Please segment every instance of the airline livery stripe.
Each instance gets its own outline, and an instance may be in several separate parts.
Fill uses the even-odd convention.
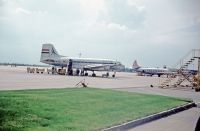
[[[42,51],[49,51],[49,49],[42,49]]]
[[[50,52],[44,51],[41,52],[44,53],[48,53]]]

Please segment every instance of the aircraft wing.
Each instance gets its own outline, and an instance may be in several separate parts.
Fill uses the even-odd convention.
[[[85,70],[94,71],[106,71],[110,70],[111,66],[114,66],[112,65],[98,64],[93,64],[85,66],[84,67],[83,69]]]

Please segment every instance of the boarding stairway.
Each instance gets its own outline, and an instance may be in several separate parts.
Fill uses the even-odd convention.
[[[187,81],[192,87],[194,84],[194,78],[193,80],[194,73],[187,68],[193,64],[198,64],[198,71],[199,73],[200,56],[200,49],[192,49],[191,51],[187,53],[184,57],[177,62],[173,68],[176,69],[175,73],[168,75],[168,78],[163,81],[160,85],[161,88],[167,88],[176,87],[180,86],[183,82]]]

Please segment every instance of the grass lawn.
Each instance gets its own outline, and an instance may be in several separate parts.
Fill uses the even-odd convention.
[[[60,130],[97,130],[102,129],[109,126],[119,124],[124,122],[142,117],[155,113],[181,105],[187,103],[187,101],[169,97],[150,95],[141,94],[99,89],[89,88],[75,88],[71,89],[51,89],[33,90],[11,91],[0,91],[0,130],[10,131],[11,130],[31,130],[51,131]]]

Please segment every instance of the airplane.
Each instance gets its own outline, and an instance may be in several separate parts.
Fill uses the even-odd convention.
[[[135,60],[132,67],[132,71],[137,72],[140,74],[145,74],[150,76],[157,75],[158,75],[159,78],[162,75],[167,75],[167,76],[169,75],[174,76],[178,75],[180,71],[179,70],[180,69],[172,68],[165,68],[167,67],[161,68],[147,68],[141,67],[138,65],[136,60]],[[182,71],[181,72],[184,74],[192,75],[193,76],[197,75],[198,71],[196,70],[189,69],[185,69]]]
[[[175,72],[170,70],[166,68],[145,68],[138,65],[136,59],[133,64],[132,69],[134,72],[137,72],[141,74],[145,74],[150,76],[157,75],[159,77],[162,75],[171,75],[175,74]]]
[[[61,68],[66,67],[69,75],[73,75],[73,69],[79,70],[78,71],[78,73],[81,69],[81,75],[89,76],[88,75],[87,71],[93,71],[92,76],[94,77],[97,75],[93,72],[96,71],[107,71],[106,76],[107,78],[109,75],[109,71],[114,71],[114,73],[111,77],[115,77],[116,71],[121,71],[125,69],[125,66],[121,64],[121,62],[115,60],[101,59],[86,58],[82,58],[68,57],[60,55],[58,53],[54,47],[53,44],[48,43],[42,45],[41,55],[40,62],[51,65],[56,66],[63,67]]]

